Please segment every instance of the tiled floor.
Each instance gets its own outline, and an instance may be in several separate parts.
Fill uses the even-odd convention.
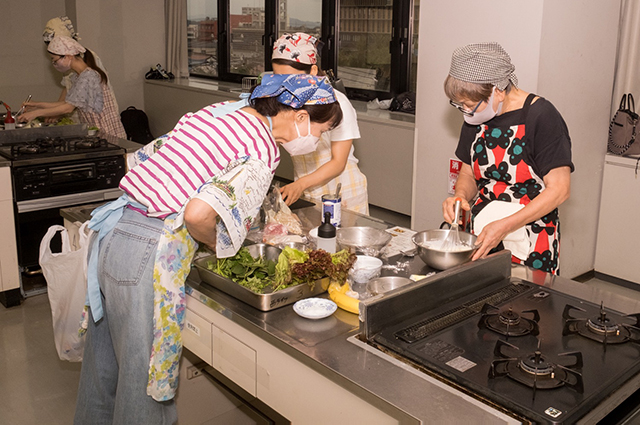
[[[0,305],[0,424],[34,425],[38,424],[57,425],[69,425],[72,421],[79,376],[80,364],[60,361],[57,356],[53,338],[51,312],[47,295],[39,295],[25,299],[21,306],[7,309]],[[203,421],[202,415],[196,416],[191,413],[181,411],[179,400],[178,407],[182,425],[210,423],[230,423],[222,417],[228,418],[231,411],[227,410],[218,418],[224,422],[217,421],[209,417]],[[635,298],[640,297],[640,292],[634,289],[626,288],[598,279],[592,279],[583,284],[608,289],[619,294]],[[190,419],[198,416],[198,420]],[[202,380],[197,385],[203,385]]]

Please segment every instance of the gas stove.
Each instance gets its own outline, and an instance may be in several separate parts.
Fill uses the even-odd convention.
[[[94,136],[68,136],[66,137],[39,137],[32,140],[15,142],[4,144],[0,146],[0,155],[12,161],[15,166],[32,165],[52,162],[67,161],[116,155],[123,155],[124,151],[121,147],[110,143],[105,139]]]
[[[125,149],[100,137],[87,136],[86,124],[43,128],[25,129],[9,132],[0,132],[0,155],[11,162],[11,182],[13,195],[19,267],[30,276],[39,271],[38,250],[40,242],[50,226],[63,223],[59,210],[66,207],[102,202],[117,198],[123,193],[117,186],[126,172]],[[23,288],[24,297],[32,293]],[[59,249],[54,239],[53,252]],[[33,290],[33,295],[40,293]]]
[[[509,255],[499,255],[487,262],[463,266],[458,273],[443,272],[429,284],[402,292],[387,299],[361,303],[363,337],[371,345],[385,351],[475,397],[513,415],[524,422],[574,424],[595,408],[600,408],[614,397],[609,397],[629,381],[640,377],[640,314],[624,315],[603,304],[595,304],[509,275]]]

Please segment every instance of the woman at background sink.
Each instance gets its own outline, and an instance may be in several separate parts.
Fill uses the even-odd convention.
[[[63,101],[51,102],[38,102],[32,101],[24,104],[26,111],[18,119],[23,122],[27,122],[39,117],[54,117],[67,114],[77,110],[81,122],[97,127],[103,132],[110,135],[126,139],[126,133],[122,124],[112,92],[107,85],[108,79],[104,71],[97,66],[93,57],[92,53],[71,37],[65,36],[56,36],[50,42],[47,49],[51,57],[52,65],[63,74],[69,71],[73,71],[71,78],[73,84]]]
[[[462,128],[456,154],[463,163],[455,188],[455,195],[443,202],[443,216],[450,224],[454,219],[454,206],[456,198],[462,198],[462,209],[472,212],[473,231],[478,235],[476,245],[480,245],[472,260],[486,256],[492,249],[505,247],[511,250],[513,261],[536,269],[555,274],[559,272],[559,245],[560,239],[558,206],[568,199],[570,192],[570,174],[574,168],[571,159],[571,145],[567,127],[561,115],[551,103],[543,98],[518,88],[515,67],[506,51],[497,43],[469,44],[454,51],[449,74],[443,85],[451,104],[463,114],[465,122]],[[475,199],[473,206],[468,203]]]
[[[210,105],[195,113],[185,115],[165,139],[163,146],[144,161],[140,161],[125,175],[120,184],[125,193],[121,198],[93,211],[89,227],[99,233],[92,239],[89,256],[87,295],[90,303],[87,335],[75,416],[75,424],[122,423],[159,425],[175,423],[177,416],[173,400],[178,383],[178,369],[182,346],[180,335],[184,320],[185,303],[184,286],[198,242],[208,245],[221,258],[233,256],[242,245],[252,221],[260,209],[279,161],[278,144],[297,143],[316,138],[340,122],[341,112],[327,79],[305,76],[285,76],[269,75],[252,91],[250,107],[225,113],[228,103]]]

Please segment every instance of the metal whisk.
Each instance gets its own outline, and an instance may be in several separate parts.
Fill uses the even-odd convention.
[[[451,223],[450,231],[448,232],[447,236],[443,241],[440,250],[445,251],[451,251],[462,244],[459,235],[459,226],[458,222],[460,213],[461,203],[461,198],[455,198],[454,217]]]

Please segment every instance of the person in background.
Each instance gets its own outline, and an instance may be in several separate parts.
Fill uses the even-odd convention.
[[[305,152],[288,150],[292,158],[294,169],[294,182],[281,188],[283,198],[289,206],[303,194],[317,201],[321,200],[322,195],[335,193],[337,184],[341,182],[342,208],[365,214],[369,213],[367,186],[367,179],[358,166],[358,160],[354,155],[353,140],[360,138],[356,111],[344,94],[336,90],[337,99],[343,112],[343,121],[337,128],[323,134],[315,150]],[[317,63],[319,54],[317,49],[318,39],[302,32],[293,34],[285,34],[275,42],[272,57],[272,65],[274,74],[300,74],[321,75]]]
[[[560,232],[558,206],[568,199],[570,194],[570,174],[574,169],[571,157],[571,143],[567,127],[561,115],[548,100],[518,88],[515,67],[506,51],[496,42],[466,45],[453,51],[449,74],[444,82],[444,90],[452,105],[464,115],[464,122],[455,154],[463,163],[455,188],[455,195],[443,201],[443,216],[448,223],[454,221],[454,206],[456,198],[462,198],[461,206],[465,210],[471,210],[473,230],[478,236],[476,243],[479,247],[472,260],[484,257],[497,247],[511,249],[513,261],[536,269],[555,274],[559,273],[559,252]],[[475,199],[473,206],[468,203]]]
[[[43,40],[47,47],[56,35],[70,37],[79,42],[81,40],[77,32],[75,32],[74,27],[70,19],[66,16],[61,16],[49,20],[46,24],[43,34]],[[107,75],[108,82],[107,83],[115,103],[115,109],[119,111],[118,105],[116,101],[116,97],[113,91],[110,80],[108,78],[108,73],[101,60],[95,51],[89,49],[97,66]],[[70,89],[72,85],[71,78],[70,80],[71,73],[65,73],[61,81],[63,88],[58,100],[59,101],[64,101],[67,93]],[[62,117],[47,117],[44,122],[56,122]]]
[[[28,102],[24,104],[26,111],[19,117],[20,121],[27,122],[39,117],[55,117],[71,113],[77,109],[80,121],[89,125],[97,127],[106,134],[126,139],[126,133],[123,126],[111,91],[107,85],[108,79],[106,75],[95,63],[92,53],[70,37],[64,36],[57,36],[48,44],[48,50],[54,68],[63,73],[73,71],[71,78],[72,85],[64,100],[56,102]]]
[[[269,75],[252,92],[249,106],[239,109],[225,102],[208,106],[194,113],[186,114],[168,135],[159,149],[130,169],[119,184],[125,195],[93,211],[89,227],[97,233],[90,239],[87,293],[89,303],[86,340],[74,424],[118,424],[159,425],[176,423],[177,415],[173,400],[177,387],[185,307],[184,284],[191,268],[191,262],[199,242],[215,251],[217,258],[231,257],[240,249],[253,220],[258,214],[280,159],[278,145],[290,143],[304,148],[341,122],[342,114],[331,86],[325,78],[296,75]]]

